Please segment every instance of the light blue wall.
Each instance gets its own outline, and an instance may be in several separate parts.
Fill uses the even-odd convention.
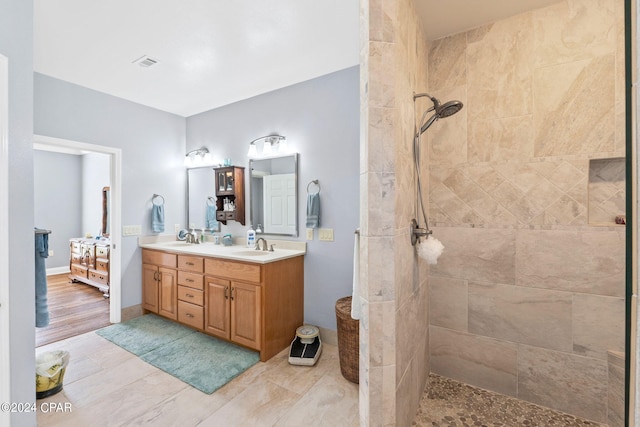
[[[8,150],[9,162],[9,229],[2,231],[8,233],[11,248],[9,254],[0,254],[9,260],[9,304],[0,308],[10,312],[10,360],[12,364],[11,372],[0,372],[0,381],[6,381],[10,375],[10,402],[32,402],[34,397],[33,385],[35,356],[34,349],[35,323],[35,311],[34,307],[35,293],[34,276],[28,272],[34,272],[34,234],[32,133],[33,127],[33,2],[21,0],[2,0],[0,4],[0,53],[8,58],[9,74]],[[35,413],[11,413],[12,424],[16,426],[35,426]]]
[[[182,162],[185,151],[185,118],[137,104],[37,73],[31,76],[34,80],[34,133],[41,135],[122,149],[122,225],[142,225],[142,234],[151,234],[150,221],[151,198],[154,193],[162,194],[165,199],[165,231],[173,234],[173,224],[185,224],[185,174]],[[136,237],[123,235],[120,251],[122,259],[122,308],[141,303],[141,256]]]
[[[233,163],[248,168],[247,152],[250,140],[273,133],[286,136],[290,149],[299,152],[299,240],[305,241],[306,186],[309,181],[317,178],[321,186],[321,227],[333,228],[335,241],[331,242],[319,242],[317,230],[314,240],[308,242],[305,264],[305,322],[336,330],[335,303],[338,298],[351,294],[354,231],[359,221],[359,68],[356,66],[187,118],[187,150],[206,146],[216,159],[231,158]],[[249,224],[244,227],[230,221],[221,231],[244,236]],[[249,183],[247,178],[245,184],[247,191]]]
[[[69,238],[82,236],[82,213],[83,209],[82,196],[82,174],[83,162],[82,156],[77,155],[34,150],[34,202],[35,226],[53,231],[49,236],[49,249],[54,251],[54,255],[46,260],[46,269],[69,266]]]

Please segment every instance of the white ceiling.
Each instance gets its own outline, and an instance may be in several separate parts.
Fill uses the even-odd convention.
[[[34,0],[34,68],[37,72],[185,117],[356,65],[359,61],[359,0],[246,0],[240,1],[218,0]],[[415,0],[430,38],[435,39],[531,9],[553,3],[559,0]],[[145,54],[160,61],[155,65],[145,69],[132,62]]]

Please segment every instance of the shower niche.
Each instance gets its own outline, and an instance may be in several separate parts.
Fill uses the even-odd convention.
[[[589,164],[588,195],[588,225],[601,226],[623,225],[626,211],[625,186],[625,157],[615,158],[590,159]]]

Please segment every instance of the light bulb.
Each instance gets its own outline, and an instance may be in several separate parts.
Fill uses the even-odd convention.
[[[251,143],[248,152],[248,156],[251,157],[256,156],[257,154],[257,149],[255,143]]]
[[[270,141],[265,141],[263,149],[263,155],[271,155],[272,153],[272,145]]]

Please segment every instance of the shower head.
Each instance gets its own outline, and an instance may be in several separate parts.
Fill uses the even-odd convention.
[[[456,113],[461,110],[463,106],[462,102],[455,100],[447,102],[440,106],[436,107],[436,114],[441,118],[445,118],[450,116]]]
[[[414,102],[417,98],[424,97],[429,97],[434,105],[426,111],[436,111],[425,123],[420,129],[420,134],[424,133],[433,123],[439,119],[448,117],[460,111],[463,107],[462,102],[456,100],[448,101],[441,105],[438,99],[426,93],[422,93],[418,94],[414,94]]]

